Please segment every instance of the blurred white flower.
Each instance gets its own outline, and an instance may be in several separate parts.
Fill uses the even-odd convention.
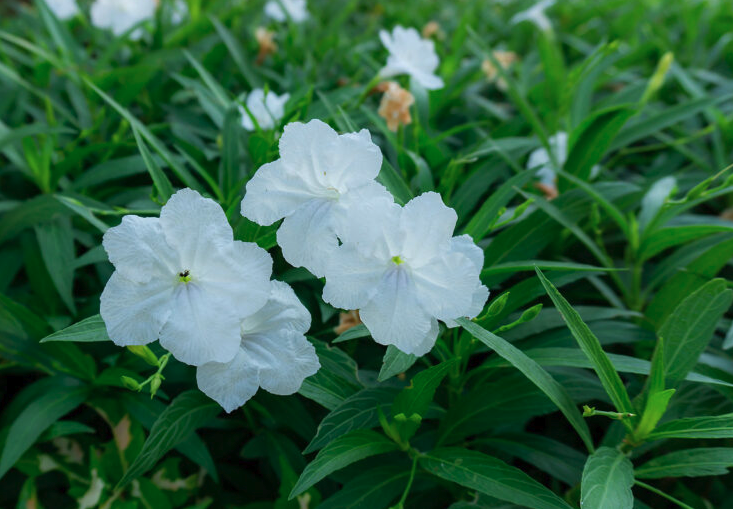
[[[556,189],[557,183],[557,176],[548,152],[543,146],[530,153],[527,164],[528,169],[540,167],[536,174],[541,184]],[[559,166],[564,166],[568,155],[568,136],[566,132],[560,131],[554,135],[549,137],[548,141],[550,146]],[[591,169],[591,178],[595,178],[600,173],[601,167],[597,165]]]
[[[552,27],[551,23],[545,11],[547,9],[555,4],[556,0],[542,0],[528,9],[517,14],[509,21],[513,24],[517,24],[523,21],[530,21],[543,31],[550,31]]]
[[[423,39],[415,28],[404,28],[398,25],[393,30],[391,34],[385,30],[381,30],[379,34],[381,41],[389,53],[387,64],[380,70],[379,75],[384,78],[405,74],[411,76],[425,88],[429,90],[438,89],[444,86],[443,80],[435,74],[439,61],[432,40]]]
[[[266,3],[264,11],[265,15],[279,22],[286,22],[289,16],[293,22],[298,23],[305,21],[309,17],[306,0],[271,0]]]
[[[406,354],[423,355],[432,349],[438,334],[438,319],[454,327],[454,320],[461,317],[475,317],[482,309],[488,297],[488,289],[482,285],[479,277],[483,264],[483,253],[468,236],[452,237],[457,217],[455,211],[444,205],[439,194],[430,192],[415,198],[402,207],[383,199],[373,199],[353,207],[348,214],[349,228],[338,233],[343,243],[332,257],[326,271],[326,282],[323,297],[326,302],[343,309],[359,309],[361,319],[378,343],[395,346]]]
[[[125,33],[140,23],[153,18],[157,4],[154,0],[95,0],[90,12],[92,24],[98,28],[105,29],[111,29],[115,36],[119,36]],[[143,32],[142,29],[137,29],[130,34],[130,38],[136,40],[142,37]]]
[[[115,269],[101,296],[100,312],[112,341],[119,346],[143,345],[159,339],[162,346],[181,362],[197,365],[213,362],[230,362],[239,351],[241,321],[259,310],[269,298],[272,261],[270,255],[256,244],[234,241],[231,228],[221,207],[212,200],[204,198],[193,190],[183,189],[172,196],[162,209],[159,218],[144,218],[131,215],[125,216],[119,226],[110,229],[104,234],[103,245]]]
[[[46,4],[58,19],[65,20],[74,17],[79,11],[79,9],[76,0],[46,0]]]
[[[197,380],[200,390],[216,401],[229,413],[241,406],[255,394],[259,387],[278,395],[289,395],[298,391],[304,379],[316,373],[321,366],[313,346],[304,335],[310,327],[311,318],[309,312],[300,302],[290,286],[278,281],[272,281],[272,293],[264,307],[242,323],[240,348],[233,360],[227,363],[209,363],[197,368]]]
[[[262,166],[247,184],[241,210],[243,216],[261,225],[269,225],[280,219],[285,218],[276,235],[284,257],[291,265],[305,267],[319,278],[323,276],[330,256],[338,246],[336,231],[347,209],[353,204],[379,197],[392,199],[388,191],[374,180],[381,168],[383,154],[373,142],[367,130],[340,135],[321,120],[312,120],[306,124],[294,123],[287,124],[279,143],[280,159]]]
[[[173,0],[173,1],[169,10],[170,22],[174,25],[179,25],[187,18],[189,14],[189,10],[188,3],[184,0]]]
[[[287,93],[279,96],[275,93],[271,91],[265,92],[262,88],[257,88],[248,95],[246,102],[246,109],[241,106],[239,107],[242,117],[242,125],[247,131],[255,131],[255,125],[250,115],[252,115],[261,129],[266,130],[274,128],[284,115],[284,107],[291,96]],[[249,115],[246,110],[249,110]]]

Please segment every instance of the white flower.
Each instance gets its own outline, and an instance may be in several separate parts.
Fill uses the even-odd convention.
[[[523,21],[529,21],[535,24],[537,27],[546,32],[552,29],[551,23],[545,11],[547,9],[554,5],[556,0],[542,0],[528,9],[513,16],[510,22],[514,24],[517,24]]]
[[[542,184],[555,188],[557,176],[548,151],[543,146],[530,153],[527,164],[527,169],[539,168],[536,174]],[[548,141],[559,166],[564,166],[568,155],[568,137],[567,133],[561,131],[549,137]],[[600,173],[601,167],[597,165],[591,169],[591,178],[595,178]]]
[[[140,23],[154,17],[156,6],[155,0],[96,0],[91,8],[91,19],[94,26],[104,29],[111,29],[115,36],[119,36],[127,32]],[[133,31],[130,35],[130,39],[137,40],[142,36],[143,31],[140,29]]]
[[[187,18],[189,14],[189,10],[187,2],[184,0],[174,0],[169,11],[170,20],[171,24],[175,25],[179,25]]]
[[[241,210],[243,216],[261,225],[269,225],[280,219],[285,218],[277,233],[277,240],[287,261],[293,266],[303,266],[320,278],[324,275],[328,259],[338,246],[336,230],[350,204],[371,200],[376,197],[391,197],[388,191],[374,180],[381,168],[382,155],[378,147],[373,143],[367,130],[339,135],[328,125],[318,120],[312,120],[306,124],[294,123],[287,124],[279,143],[280,159],[262,166],[247,184]]]
[[[300,23],[306,20],[309,16],[307,9],[306,0],[269,0],[265,6],[265,15],[279,22],[286,22],[289,16],[294,23]]]
[[[332,257],[326,272],[326,282],[323,297],[326,302],[343,309],[359,309],[361,319],[377,342],[387,345],[392,344],[405,353],[422,355],[430,351],[434,344],[439,330],[437,320],[441,320],[451,327],[459,317],[475,317],[482,309],[488,297],[488,290],[479,279],[483,263],[483,253],[468,236],[452,237],[457,217],[455,211],[445,206],[437,193],[429,192],[415,198],[403,207],[382,199],[374,199],[352,208],[348,216],[350,228],[339,233],[343,244]]]
[[[272,260],[269,254],[255,244],[234,241],[231,228],[221,207],[212,200],[204,198],[193,190],[185,189],[174,194],[162,209],[159,218],[124,217],[121,224],[107,231],[103,239],[103,245],[116,269],[102,293],[100,311],[110,337],[118,346],[141,345],[160,339],[160,343],[180,361],[192,365],[199,365],[209,362],[228,362],[237,354],[240,341],[240,327],[242,320],[259,310],[267,301],[271,288],[270,280]]]
[[[290,95],[286,93],[280,96],[271,91],[265,92],[262,88],[257,88],[248,95],[246,103],[246,109],[240,105],[240,110],[242,117],[242,125],[247,131],[255,131],[255,125],[250,115],[252,115],[261,129],[265,130],[274,128],[284,115],[284,107],[289,99]]]
[[[242,322],[240,348],[233,360],[227,363],[209,363],[197,368],[197,380],[200,390],[216,401],[228,412],[240,407],[255,394],[259,387],[278,395],[289,395],[298,391],[304,379],[316,373],[320,367],[314,346],[303,336],[310,326],[311,317],[307,310],[300,302],[293,291],[287,284],[272,280],[272,292],[269,300],[263,308]]]
[[[404,74],[408,74],[428,90],[438,89],[444,86],[443,80],[435,74],[439,61],[432,40],[423,39],[415,28],[406,29],[401,26],[396,26],[391,34],[385,30],[381,30],[379,34],[381,41],[389,52],[389,56],[385,67],[380,70],[379,75],[384,78]]]
[[[76,0],[46,0],[46,4],[58,19],[65,20],[73,17],[78,14],[79,10]]]

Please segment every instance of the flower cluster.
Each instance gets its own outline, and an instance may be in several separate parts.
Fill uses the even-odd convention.
[[[319,277],[326,276],[323,299],[338,308],[359,310],[360,318],[378,343],[395,346],[407,354],[423,355],[432,349],[439,331],[438,319],[451,326],[458,317],[476,317],[488,299],[488,290],[478,279],[483,265],[483,253],[468,236],[452,237],[457,217],[453,210],[445,206],[437,193],[425,193],[401,207],[395,203],[391,194],[375,180],[381,166],[382,155],[366,130],[340,135],[318,119],[305,123],[288,124],[280,141],[281,158],[260,168],[248,184],[242,206],[242,215],[259,224],[268,225],[284,218],[276,236],[285,258],[292,265],[304,267]]]
[[[318,360],[313,348],[303,335],[309,326],[310,317],[286,284],[270,281],[273,260],[266,251],[254,244],[234,240],[231,228],[221,207],[212,200],[204,198],[195,191],[184,189],[174,194],[162,209],[159,218],[124,217],[121,224],[105,232],[103,245],[115,269],[101,296],[100,312],[112,341],[119,346],[144,345],[159,339],[162,346],[181,362],[199,367],[198,380],[200,388],[229,411],[244,403],[261,386],[267,390],[280,391],[293,387],[318,369]],[[224,398],[218,389],[223,370],[228,370],[240,380],[235,393]],[[300,369],[279,370],[284,349],[299,360]],[[283,324],[281,317],[294,316],[290,324]]]

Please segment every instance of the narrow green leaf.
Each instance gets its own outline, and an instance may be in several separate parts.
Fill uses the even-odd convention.
[[[538,364],[527,356],[520,350],[506,341],[465,318],[459,318],[457,321],[459,325],[510,363],[520,371],[551,399],[565,416],[581,438],[589,451],[594,449],[593,444],[587,424],[563,386],[561,385]]]
[[[404,490],[410,471],[410,465],[396,465],[388,464],[373,468],[359,474],[344,484],[343,488],[335,494],[318,505],[318,509],[385,509],[395,497]]]
[[[653,459],[635,469],[635,477],[641,479],[657,479],[671,477],[692,477],[724,475],[728,473],[728,468],[733,466],[733,448],[699,448],[676,451]]]
[[[73,239],[73,232],[70,221],[66,218],[59,218],[54,220],[39,224],[35,227],[36,235],[44,262],[50,276],[63,302],[73,314],[77,314],[73,296],[74,265],[75,255]]]
[[[289,499],[292,499],[332,473],[364,458],[376,455],[399,450],[397,444],[379,433],[369,430],[355,430],[334,440],[321,450],[313,461],[307,465],[290,494]]]
[[[571,509],[569,505],[551,491],[515,467],[510,466],[498,459],[479,452],[461,448],[443,448],[434,450],[419,457],[419,464],[426,470],[436,476],[502,500],[533,509]]]
[[[649,440],[676,438],[692,439],[697,438],[729,438],[733,437],[733,413],[717,416],[692,417],[675,420],[665,423],[656,428],[649,436]]]
[[[40,342],[68,341],[77,342],[92,342],[111,341],[107,333],[106,326],[100,315],[94,315],[45,337]]]
[[[118,484],[118,488],[123,487],[136,478],[151,469],[163,455],[186,439],[190,433],[198,428],[217,415],[221,410],[218,404],[214,402],[197,390],[193,390],[182,393],[174,399],[171,403],[161,414],[153,425],[141,451]]]
[[[393,345],[389,345],[383,359],[383,363],[378,376],[378,381],[382,382],[398,374],[406,371],[417,361],[418,357],[411,354],[406,354]]]
[[[175,191],[170,181],[163,171],[152,156],[145,143],[139,134],[137,129],[133,128],[134,136],[145,165],[151,177],[160,198],[163,203],[167,202],[170,197]]]
[[[634,408],[624,385],[621,379],[595,336],[577,313],[539,269],[535,270],[546,291],[557,308],[580,347],[590,360],[597,374],[618,412],[625,413],[635,413]]]
[[[363,389],[346,399],[329,413],[320,423],[315,436],[305,449],[306,454],[320,449],[339,437],[353,430],[371,428],[379,424],[379,408],[386,415],[390,414],[393,401],[397,392],[394,388],[384,387],[372,387]]]
[[[592,455],[588,459],[584,468],[581,484],[581,507],[596,509],[632,509],[634,505],[634,500],[631,488],[634,482],[633,466],[630,460],[618,450],[607,447],[601,447]]]
[[[42,394],[26,406],[10,426],[0,456],[0,479],[4,476],[21,457],[52,424],[84,402],[89,393],[88,387],[82,385],[76,380],[65,378],[59,378],[57,384],[52,385]]]
[[[665,342],[665,363],[667,379],[676,382],[683,379],[695,366],[700,356],[710,342],[718,322],[731,305],[733,301],[733,290],[727,288],[726,280],[721,279],[714,279],[683,300],[668,317],[659,330],[659,336],[663,337]]]

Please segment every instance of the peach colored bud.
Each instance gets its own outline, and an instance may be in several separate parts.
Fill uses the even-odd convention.
[[[430,38],[440,34],[441,30],[439,23],[433,20],[429,22],[423,27],[422,32],[422,36],[425,38]]]
[[[725,219],[731,221],[733,221],[733,207],[732,207],[725,210],[721,213],[720,218]]]
[[[507,86],[506,81],[499,76],[499,71],[490,59],[485,59],[483,62],[481,67],[489,82],[496,82],[497,87],[501,90],[506,90]],[[517,54],[513,52],[497,50],[492,53],[494,57],[504,70],[508,69],[518,58]]]
[[[275,32],[269,30],[263,27],[258,27],[255,32],[255,36],[259,46],[259,51],[256,60],[257,65],[260,65],[268,56],[277,52],[278,48],[277,44],[274,41]]]
[[[362,323],[359,314],[359,310],[353,310],[345,313],[344,312],[340,313],[339,318],[339,325],[334,328],[334,332],[339,335],[343,334],[346,331]]]
[[[397,131],[400,124],[407,125],[411,123],[411,117],[409,109],[414,102],[414,97],[410,92],[402,88],[395,82],[388,82],[378,110],[378,114],[385,119],[388,127],[392,131]]]
[[[537,182],[533,185],[542,192],[547,200],[552,200],[558,197],[559,193],[556,185],[551,185],[539,182]]]

